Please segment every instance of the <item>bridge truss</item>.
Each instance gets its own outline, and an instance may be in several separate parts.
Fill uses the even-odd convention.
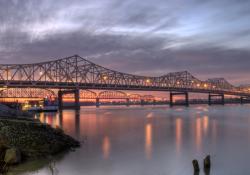
[[[47,98],[52,99],[56,99],[57,97],[58,90],[43,89],[35,88],[7,88],[5,89],[1,89],[0,92],[0,98],[15,98],[13,99],[20,98],[31,99],[35,98],[40,99]],[[148,95],[130,94],[120,91],[110,90],[98,92],[96,92],[89,90],[80,90],[79,93],[80,100],[89,100],[91,99],[96,100],[97,98],[102,99],[124,99],[141,100],[141,99],[149,101],[155,99],[155,97],[151,95]],[[70,93],[68,94],[64,94],[63,98],[66,99],[73,99],[74,95]]]
[[[174,91],[187,92],[210,93],[244,96],[250,96],[249,90],[236,87],[232,85],[222,78],[212,79],[205,81],[200,80],[188,72],[187,71],[170,73],[157,77],[133,75],[112,70],[93,63],[77,55],[52,61],[33,64],[4,64],[0,65],[0,87],[5,88],[32,88],[55,89],[94,89],[117,90],[134,90],[157,91]]]

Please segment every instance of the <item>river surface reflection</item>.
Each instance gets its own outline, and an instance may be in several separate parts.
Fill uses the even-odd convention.
[[[97,109],[89,107],[83,107],[78,114],[72,110],[64,110],[62,114],[48,113],[43,113],[35,116],[43,122],[47,123],[55,127],[59,126],[63,128],[66,133],[80,140],[85,140],[84,144],[74,152],[69,153],[55,163],[56,172],[60,175],[188,175],[193,174],[191,159],[198,159],[202,166],[202,160],[207,154],[211,154],[212,164],[211,174],[222,175],[250,174],[249,164],[250,150],[250,106],[246,105],[205,106],[177,107],[171,108],[159,106],[131,107],[102,107]],[[51,174],[50,167],[45,167],[35,172],[25,173],[30,174],[44,175]]]

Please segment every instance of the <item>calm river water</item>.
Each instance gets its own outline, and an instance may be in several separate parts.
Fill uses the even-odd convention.
[[[60,126],[70,135],[80,140],[85,140],[85,143],[79,148],[74,151],[61,156],[52,164],[43,166],[38,170],[22,173],[30,175],[47,175],[51,174],[66,175],[193,175],[192,163],[192,159],[198,159],[201,166],[203,158],[209,153],[211,156],[212,164],[211,175],[241,175],[250,174],[250,105],[237,105],[215,106],[200,105],[188,107],[178,107],[170,108],[166,106],[146,106],[142,107],[138,106],[124,107],[101,107],[97,109],[90,107],[82,107],[78,115],[74,110],[64,110],[62,115],[50,113],[43,113],[36,116],[42,121],[50,124],[55,127]],[[33,164],[39,164],[39,161],[34,163],[28,163],[16,169],[32,169]],[[200,174],[204,174],[202,170]]]

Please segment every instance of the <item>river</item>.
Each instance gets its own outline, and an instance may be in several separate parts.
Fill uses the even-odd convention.
[[[93,107],[82,107],[79,114],[72,110],[64,110],[61,115],[54,113],[42,113],[35,116],[42,121],[55,127],[59,126],[63,128],[66,133],[84,142],[81,147],[60,157],[52,164],[44,166],[37,170],[21,173],[31,175],[47,175],[51,174],[66,175],[189,175],[193,174],[192,160],[197,159],[202,167],[202,160],[207,154],[211,155],[212,166],[210,175],[236,175],[250,174],[249,162],[250,154],[250,105],[231,105],[219,106],[195,105],[188,107],[178,107],[170,108],[166,106],[139,106],[121,107],[115,106],[95,108]],[[23,165],[17,168],[21,169],[32,165],[32,162],[27,165]],[[204,174],[202,170],[200,174]]]

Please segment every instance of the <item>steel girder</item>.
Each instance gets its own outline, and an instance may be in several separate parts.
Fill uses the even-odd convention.
[[[222,78],[218,79],[210,79],[206,81],[201,81],[186,71],[169,73],[159,77],[141,76],[124,73],[106,68],[93,63],[77,55],[53,61],[32,64],[6,64],[0,65],[0,87],[23,87],[46,88],[62,88],[96,89],[119,90],[149,90],[172,91],[185,91],[207,93],[207,92],[214,93],[222,92],[226,94],[241,95],[245,95],[250,96],[250,92],[236,87],[232,85]]]

